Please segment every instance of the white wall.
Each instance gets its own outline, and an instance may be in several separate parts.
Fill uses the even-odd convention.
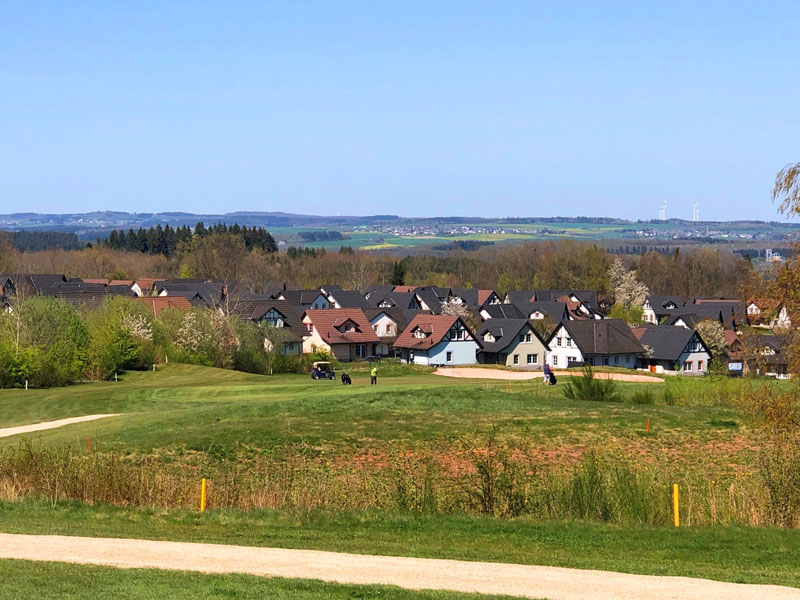
[[[424,351],[413,351],[414,354],[413,361],[409,361],[410,350],[403,349],[403,358],[408,362],[421,365],[470,365],[477,364],[477,351],[479,347],[476,341],[443,341],[429,349]],[[452,352],[451,361],[447,361],[447,352]]]
[[[574,361],[581,362],[584,360],[583,355],[574,343],[564,327],[557,328],[557,335],[550,341],[547,362],[551,367],[560,368],[564,368],[568,366],[570,358]]]
[[[370,322],[378,337],[396,337],[398,334],[396,322],[383,312],[381,314],[373,318]],[[374,329],[376,325],[378,329]]]

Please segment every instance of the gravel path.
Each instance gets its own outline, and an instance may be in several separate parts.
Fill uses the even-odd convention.
[[[437,369],[433,374],[458,378],[488,379],[513,381],[520,380],[542,379],[543,375],[542,371],[513,371],[498,369],[492,369],[476,367],[450,367]],[[663,379],[646,375],[638,375],[626,373],[618,373],[598,372],[594,374],[594,379],[610,379],[618,381],[649,383],[662,383]],[[557,377],[581,376],[580,373],[569,371],[555,371]]]
[[[211,573],[242,573],[266,576],[313,579],[348,584],[385,584],[411,589],[434,589],[564,600],[800,600],[800,589],[765,585],[746,585],[680,577],[661,577],[563,568],[431,559],[361,555],[316,551],[125,539],[0,534],[0,558],[102,565],[124,568],[153,568]]]
[[[4,437],[56,428],[72,424],[90,421],[110,417],[119,416],[119,412],[115,414],[101,414],[89,415],[44,422],[28,425],[0,429],[0,438]]]

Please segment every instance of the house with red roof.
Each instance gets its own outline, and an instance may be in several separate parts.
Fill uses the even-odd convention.
[[[301,319],[308,333],[303,342],[303,353],[313,353],[320,350],[329,352],[338,360],[342,362],[357,360],[376,355],[380,339],[362,309],[311,309],[304,312]]]
[[[138,297],[133,300],[146,305],[153,318],[159,318],[162,313],[166,310],[172,309],[179,310],[183,312],[187,312],[193,307],[187,298],[181,296],[169,297]]]
[[[477,352],[481,349],[482,344],[459,317],[446,315],[418,314],[394,342],[395,349],[400,351],[401,360],[407,363],[433,366],[446,365],[469,365],[477,363]]]

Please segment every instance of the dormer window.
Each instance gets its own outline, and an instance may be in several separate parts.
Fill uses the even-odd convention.
[[[261,320],[269,325],[273,327],[280,328],[285,327],[285,323],[283,315],[279,312],[273,308],[272,308],[263,316]]]
[[[418,328],[416,328],[413,333],[413,337],[420,339],[428,337],[427,336],[427,335],[422,329]]]

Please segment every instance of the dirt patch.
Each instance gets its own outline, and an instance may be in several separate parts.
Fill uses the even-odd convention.
[[[499,369],[491,369],[476,367],[448,367],[435,370],[433,375],[438,375],[457,378],[486,379],[513,381],[524,381],[543,378],[543,373],[539,371],[510,371]],[[649,383],[662,383],[663,379],[650,376],[625,373],[617,373],[597,372],[593,375],[595,379],[609,379],[617,381]],[[580,373],[569,371],[554,371],[557,377],[581,376]]]
[[[86,422],[121,415],[118,413],[113,414],[101,414],[89,415],[44,422],[21,426],[0,429],[0,438],[5,437],[57,428],[72,424]]]
[[[378,584],[393,585],[409,589],[438,589],[466,593],[499,594],[555,600],[635,600],[646,598],[653,600],[753,600],[767,598],[774,600],[800,600],[800,590],[781,586],[739,584],[681,577],[649,576],[611,572],[510,564],[349,554],[317,551],[126,539],[0,534],[0,558],[100,565],[122,568],[153,568],[211,573],[243,573],[262,576],[313,579],[337,583],[371,585]]]

